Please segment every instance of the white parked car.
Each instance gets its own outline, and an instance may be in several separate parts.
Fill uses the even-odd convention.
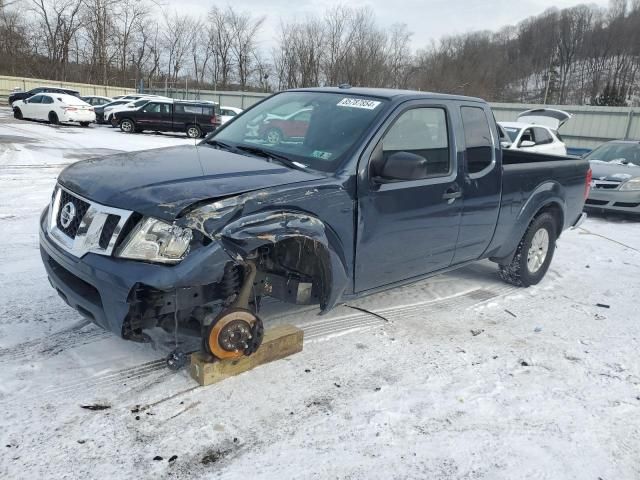
[[[95,112],[93,107],[76,96],[57,93],[49,93],[35,95],[27,99],[14,102],[13,109],[15,118],[21,119],[46,120],[53,124],[57,124],[61,122],[77,122],[82,126],[87,126],[96,120]]]
[[[220,109],[221,120],[221,124],[223,124],[235,117],[237,115],[243,112],[243,110],[239,108],[235,107],[221,106]]]
[[[518,149],[525,149],[530,152],[558,155],[567,155],[566,145],[557,130],[573,116],[567,112],[555,109],[541,108],[526,111],[519,114],[516,122],[498,122],[510,138],[511,146],[506,146],[503,142],[503,148]]]

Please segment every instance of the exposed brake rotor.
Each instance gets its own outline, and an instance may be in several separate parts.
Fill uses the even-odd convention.
[[[249,310],[238,308],[231,308],[220,313],[210,324],[205,342],[206,350],[219,359],[231,359],[238,358],[244,355],[250,355],[256,351],[262,342],[264,334],[264,328],[261,319]]]

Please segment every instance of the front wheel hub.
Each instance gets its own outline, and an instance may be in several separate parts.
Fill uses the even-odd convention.
[[[256,351],[262,342],[264,331],[262,320],[249,310],[238,308],[233,308],[221,312],[210,324],[205,342],[206,350],[214,356],[220,359],[234,359],[246,355],[250,355]]]

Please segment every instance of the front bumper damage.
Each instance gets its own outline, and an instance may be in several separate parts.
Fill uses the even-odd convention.
[[[40,217],[40,249],[43,262],[50,282],[64,301],[88,319],[102,327],[119,335],[125,335],[128,328],[148,326],[148,322],[156,320],[178,311],[190,312],[196,307],[215,300],[222,294],[220,283],[225,274],[225,266],[234,262],[217,241],[190,253],[181,263],[171,266],[147,263],[91,253],[79,258],[63,251],[50,237],[46,227],[48,206]]]
[[[174,328],[176,318],[183,324],[191,323],[192,330],[204,326],[203,321],[215,303],[222,304],[237,293],[244,275],[244,259],[249,257],[248,245],[258,255],[260,245],[273,244],[274,238],[267,239],[262,235],[252,239],[253,228],[258,227],[247,220],[242,233],[229,228],[227,243],[231,240],[239,242],[225,247],[225,240],[221,238],[193,250],[177,265],[167,265],[148,263],[89,252],[77,257],[59,247],[47,229],[48,207],[43,211],[40,221],[40,248],[42,258],[50,283],[66,303],[97,325],[125,338],[133,338],[144,329],[157,326]],[[293,304],[326,304],[327,297],[321,291],[322,284],[302,275],[286,271],[261,270],[255,278],[253,293],[255,297],[268,296]],[[267,215],[259,215],[260,220],[270,219],[281,223],[280,216],[274,219]],[[263,228],[274,229],[270,221]]]

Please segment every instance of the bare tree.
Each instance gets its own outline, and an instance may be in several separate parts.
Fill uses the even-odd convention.
[[[239,13],[229,8],[228,11],[228,17],[232,34],[232,40],[231,49],[237,68],[239,85],[241,89],[245,89],[247,85],[247,81],[252,72],[253,61],[255,57],[256,43],[256,34],[264,22],[265,17],[254,18],[248,13]]]
[[[32,0],[32,8],[39,22],[39,28],[43,31],[45,51],[55,77],[64,80],[66,79],[72,41],[81,26],[80,19],[82,0]]]

